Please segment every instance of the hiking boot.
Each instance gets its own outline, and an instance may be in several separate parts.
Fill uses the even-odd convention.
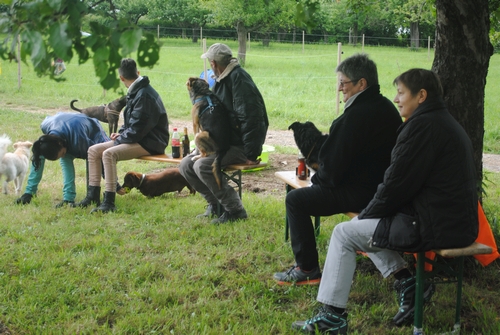
[[[217,204],[208,204],[206,207],[206,211],[202,214],[197,215],[196,218],[200,219],[217,217]]]
[[[30,203],[32,198],[32,194],[24,193],[21,197],[16,200],[16,204],[28,204]]]
[[[319,267],[307,272],[303,271],[298,266],[294,265],[286,272],[279,272],[274,274],[274,278],[278,283],[280,285],[319,285],[322,275]]]
[[[394,288],[398,294],[399,309],[397,314],[394,316],[393,321],[396,326],[401,326],[412,321],[414,316],[415,300],[416,280],[415,276],[401,280],[396,280],[394,283]],[[429,283],[424,285],[424,292],[423,296],[424,304],[429,302],[435,290],[435,284]]]
[[[246,219],[248,217],[245,209],[244,208],[236,212],[232,213],[225,211],[220,217],[215,219],[210,222],[213,224],[220,224],[230,222],[234,222],[234,221]]]
[[[308,320],[304,321],[297,321],[292,324],[292,329],[299,330],[303,333],[310,334],[316,334],[317,332],[323,334],[347,334],[348,326],[347,320],[348,314],[345,312],[341,314],[337,313],[331,308],[329,306],[323,305],[320,309],[318,314],[312,318]]]

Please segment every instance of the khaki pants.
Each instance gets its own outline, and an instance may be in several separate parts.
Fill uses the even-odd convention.
[[[88,150],[89,180],[89,186],[100,186],[100,182],[102,173],[102,166],[104,166],[105,184],[105,192],[116,192],[117,174],[117,170],[116,166],[118,161],[128,160],[150,154],[141,145],[136,143],[132,144],[125,144],[115,145],[113,140],[106,142],[93,145]]]

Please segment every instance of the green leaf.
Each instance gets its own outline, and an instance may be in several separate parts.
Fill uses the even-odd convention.
[[[123,56],[125,56],[129,55],[136,50],[137,50],[142,37],[142,29],[138,28],[134,29],[131,29],[126,31],[121,34],[120,39],[120,44],[122,48],[121,52]]]
[[[72,41],[69,37],[66,31],[67,29],[67,23],[63,23],[55,22],[49,29],[49,43],[53,48],[57,56],[65,60],[70,59],[69,54],[71,50],[72,45]]]
[[[142,39],[139,46],[138,53],[138,59],[137,59],[139,66],[143,67],[146,66],[151,67],[157,63],[159,59],[159,54],[160,48],[159,44],[155,40],[154,34],[147,34],[146,39]]]
[[[63,1],[61,0],[46,0],[48,5],[53,9],[56,11],[60,11],[62,7],[63,3]]]
[[[95,68],[95,72],[98,77],[103,81],[106,77],[108,73],[109,68],[108,63],[109,53],[109,49],[106,45],[102,47],[97,49],[94,53],[93,57],[93,61]]]
[[[21,47],[26,50],[30,54],[33,65],[35,68],[43,66],[43,62],[47,55],[46,49],[42,35],[39,32],[26,30],[22,34],[22,39],[24,42]]]

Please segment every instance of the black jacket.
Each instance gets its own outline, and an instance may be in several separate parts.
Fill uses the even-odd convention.
[[[357,205],[362,207],[352,209],[352,211],[359,211],[363,209],[376,191],[377,185],[382,181],[384,172],[389,165],[391,152],[396,140],[398,127],[402,124],[401,118],[393,103],[380,94],[379,86],[375,85],[368,88],[356,97],[352,104],[331,125],[328,138],[320,149],[319,158],[319,169],[312,178],[312,183],[327,187],[340,187],[345,186],[352,190],[357,190],[358,198],[363,199]]]
[[[467,246],[474,242],[478,232],[477,199],[478,183],[474,164],[472,144],[464,130],[446,109],[444,102],[440,99],[429,99],[414,111],[413,115],[399,128],[397,142],[392,153],[391,163],[374,197],[365,209],[359,215],[359,219],[391,217],[398,212],[416,215],[420,224],[421,245],[412,251],[421,251],[439,248],[455,248]]]
[[[127,104],[123,112],[124,120],[124,124],[119,131],[120,135],[115,141],[115,145],[122,144],[138,143],[151,154],[163,154],[169,142],[168,119],[164,105],[159,95],[150,84],[148,77],[143,77],[142,80],[134,84],[132,91],[127,94]]]
[[[228,75],[215,84],[213,91],[223,104],[230,111],[232,130],[232,136],[231,145],[236,146],[242,146],[246,157],[250,160],[254,161],[262,153],[262,145],[264,144],[269,123],[266,109],[263,97],[250,76],[241,66],[237,65]]]

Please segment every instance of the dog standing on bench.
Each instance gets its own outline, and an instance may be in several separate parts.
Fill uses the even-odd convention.
[[[168,168],[158,173],[144,174],[136,172],[127,172],[124,178],[124,182],[122,186],[126,193],[129,193],[132,188],[137,188],[144,196],[151,197],[159,196],[165,193],[177,191],[180,192],[185,187],[189,188],[190,194],[195,194],[196,192],[180,173],[178,168]]]
[[[212,166],[212,171],[220,189],[222,176],[221,163],[223,158],[229,149],[231,137],[231,129],[229,112],[210,89],[208,83],[203,79],[196,77],[190,77],[186,84],[192,104],[191,113],[195,138],[195,144],[200,154],[192,158],[194,160],[214,154],[217,154]]]
[[[294,134],[294,138],[295,142],[301,153],[305,158],[306,164],[312,169],[316,171],[318,170],[318,158],[319,152],[321,147],[329,135],[323,134],[312,122],[308,121],[304,123],[296,122],[293,123],[287,128],[292,130]]]
[[[90,117],[95,118],[102,122],[109,123],[109,134],[117,132],[119,116],[121,111],[126,104],[126,96],[121,97],[105,105],[95,106],[82,109],[78,109],[73,104],[79,100],[72,100],[70,103],[70,107],[74,110],[78,111]]]

